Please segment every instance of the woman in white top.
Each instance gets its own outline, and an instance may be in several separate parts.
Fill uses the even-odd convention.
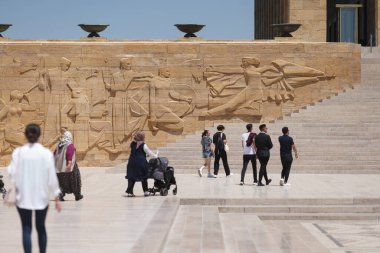
[[[60,191],[56,174],[53,155],[51,151],[45,148],[38,142],[41,132],[40,127],[35,124],[29,124],[25,130],[25,135],[28,143],[14,150],[12,154],[12,160],[8,168],[11,182],[15,185],[17,194],[16,197],[16,206],[21,219],[23,235],[23,245],[25,253],[31,253],[32,247],[31,239],[32,223],[32,211],[35,210],[36,224],[40,253],[46,253],[47,237],[45,226],[45,219],[47,214],[49,202],[49,193],[54,194],[55,200],[55,207],[58,212],[61,210],[60,203],[58,198]]]
[[[154,154],[145,143],[145,134],[141,131],[137,131],[134,135],[134,139],[130,145],[131,149],[130,157],[129,158],[127,168],[127,172],[126,179],[128,179],[128,187],[126,191],[129,197],[134,197],[133,189],[136,181],[141,181],[143,190],[145,196],[149,196],[147,178],[148,180],[148,163],[145,157],[150,156],[156,158],[158,157],[158,154]]]

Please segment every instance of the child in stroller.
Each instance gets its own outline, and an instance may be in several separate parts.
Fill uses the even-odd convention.
[[[177,187],[176,180],[174,176],[174,168],[168,166],[169,162],[166,157],[160,157],[158,158],[154,158],[149,160],[149,166],[148,177],[154,179],[154,186],[148,190],[150,194],[155,195],[159,191],[161,196],[167,196],[171,185],[175,185],[175,188],[173,190],[173,194],[176,195],[177,193]]]
[[[4,176],[0,175],[0,194],[1,194],[3,199],[4,199],[7,191],[6,192],[5,185],[2,179],[3,177]]]

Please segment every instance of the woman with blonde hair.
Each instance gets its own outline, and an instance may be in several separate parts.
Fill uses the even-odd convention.
[[[133,140],[130,146],[131,153],[128,162],[126,179],[128,179],[128,187],[126,191],[129,197],[135,197],[133,190],[135,182],[141,182],[144,193],[144,196],[149,196],[147,178],[148,180],[148,163],[145,157],[149,156],[154,158],[158,158],[158,153],[154,154],[145,143],[145,134],[141,131],[137,131],[134,135]]]

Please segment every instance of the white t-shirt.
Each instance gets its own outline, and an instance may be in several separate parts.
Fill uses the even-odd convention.
[[[255,155],[255,151],[253,145],[249,147],[247,147],[246,142],[247,141],[250,134],[249,132],[242,134],[241,141],[242,139],[244,147],[243,152],[243,154],[246,155]]]

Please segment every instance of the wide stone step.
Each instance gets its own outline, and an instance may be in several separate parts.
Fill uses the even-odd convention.
[[[373,205],[380,206],[380,198],[325,198],[204,198],[200,197],[198,198],[180,198],[180,205],[197,205],[216,206],[220,207],[229,206],[263,206],[261,205],[278,206],[280,205],[285,206],[293,206],[297,205],[318,206],[324,205],[325,206],[354,206]]]
[[[356,153],[355,156],[327,156],[322,155],[304,156],[303,155],[301,159],[294,159],[294,165],[295,163],[310,162],[319,162],[323,160],[328,161],[334,161],[345,160],[350,162],[355,161],[367,162],[368,161],[375,161],[379,162],[379,167],[380,165],[380,156],[376,157],[370,156],[363,154],[363,156],[358,156]],[[168,155],[167,157],[170,159],[170,163],[175,163],[184,162],[188,163],[190,161],[196,160],[199,165],[199,160],[203,159],[200,155],[196,156],[184,156],[181,158],[177,156]],[[240,155],[232,156],[228,156],[229,161],[232,161],[239,160],[241,164],[243,155],[242,154]],[[271,163],[273,159],[278,159],[278,156],[276,156],[272,155],[271,161]]]
[[[275,124],[267,124],[269,131],[269,135],[274,130],[277,128],[271,129],[276,126],[279,128],[276,132],[280,133],[282,127],[285,123],[288,127],[296,128],[292,130],[306,130],[308,131],[313,130],[336,131],[345,131],[370,128],[368,129],[376,129],[379,123],[362,123],[359,125],[354,122],[337,123],[333,122],[327,123],[321,123],[317,121],[315,122],[304,122],[300,121],[295,123],[290,121],[290,119],[285,119],[284,121],[279,121]],[[236,133],[241,133],[245,128],[245,123],[239,125],[233,126],[225,125],[226,129],[226,134],[235,132]],[[257,132],[258,130],[259,123],[253,123],[258,127],[253,129]],[[216,131],[216,127],[208,127],[209,129]],[[295,118],[291,120],[296,120]]]
[[[320,110],[306,111],[302,111],[298,113],[293,113],[290,117],[286,117],[283,119],[298,119],[302,120],[323,119],[333,119],[337,121],[337,122],[341,122],[345,124],[348,123],[348,124],[356,122],[356,121],[361,119],[365,119],[367,118],[362,116],[363,112],[358,111],[352,112],[335,112],[338,113],[344,113],[344,115],[339,115],[335,114],[328,110],[324,110],[318,109]],[[374,120],[378,120],[379,118],[379,114],[380,114],[379,110],[373,111],[374,112],[368,111],[364,112],[373,115],[367,119]],[[332,123],[336,123],[333,121],[329,122]],[[367,123],[371,123],[373,122],[369,122]],[[280,121],[279,119],[277,122]],[[358,108],[355,109],[358,110]]]
[[[339,220],[350,221],[375,221],[380,222],[380,214],[371,214],[353,213],[347,214],[349,213],[335,213],[331,214],[327,213],[328,214],[320,213],[290,213],[292,214],[284,213],[278,213],[274,214],[260,214],[258,215],[261,220],[331,220],[335,221]]]
[[[356,160],[334,160],[309,159],[305,160],[294,160],[292,167],[317,166],[325,166],[323,165],[332,166],[348,166],[350,167],[357,166],[361,167],[366,166],[376,166],[380,169],[380,164],[378,160],[376,161],[370,160],[372,161]],[[196,167],[204,163],[201,158],[191,160],[177,159],[174,157],[168,157],[171,165],[175,166],[194,166]],[[230,166],[242,166],[242,158],[240,157],[237,159],[227,159]],[[272,157],[267,166],[274,165],[272,166],[281,165],[281,161],[280,161],[279,157]],[[185,161],[186,165],[183,164]],[[257,161],[258,165],[260,163]]]
[[[302,153],[300,150],[300,160],[308,160],[309,158],[318,160],[318,158],[314,158],[312,157],[325,156],[325,160],[331,160],[336,157],[345,155],[348,157],[353,157],[352,153],[344,151],[340,152],[337,151],[333,153],[325,152],[323,150],[317,151],[306,151],[302,150]],[[160,149],[159,154],[162,157],[167,157],[171,159],[184,160],[201,159],[202,155],[201,151],[182,151],[184,150],[170,152],[166,151],[161,151]],[[379,153],[377,150],[372,152],[364,153],[355,153],[355,156],[359,159],[365,159],[368,155],[377,157],[373,159],[369,158],[371,160],[377,161]],[[241,160],[243,155],[241,151],[237,152],[232,152],[230,151],[228,155],[229,160],[236,159]],[[279,152],[271,152],[271,159],[274,159],[274,157],[280,157]],[[190,159],[182,159],[177,157],[184,157],[186,156],[190,156]]]
[[[305,168],[304,167],[299,169],[295,168],[292,168],[292,173],[299,174],[307,174],[311,175],[320,174],[344,174],[373,175],[380,174],[380,169],[362,169],[364,168],[354,169],[351,168],[345,169],[340,168],[336,169],[330,168],[326,170],[315,169]],[[179,175],[182,174],[191,174],[195,176],[198,176],[197,169],[199,168],[192,168],[191,170],[187,169],[179,169],[175,168],[175,173]],[[107,173],[114,174],[125,174],[125,168],[121,169],[114,169],[107,171]],[[270,173],[277,174],[281,173],[282,168],[278,166],[278,167],[270,167]],[[240,177],[241,168],[235,168],[237,169],[232,168],[231,171],[233,173],[238,177]],[[222,166],[219,173],[219,177],[225,177],[224,171]]]
[[[368,144],[372,143],[374,144],[378,144],[380,137],[380,132],[372,135],[365,135],[360,140],[356,140],[352,139],[352,135],[350,136],[347,134],[338,136],[331,133],[324,135],[326,136],[316,135],[304,136],[302,135],[292,134],[292,138],[293,138],[296,144],[303,145],[314,143],[318,143],[320,145],[330,145],[328,144],[337,145],[355,145]],[[168,147],[172,147],[182,145],[187,147],[189,146],[200,147],[200,136],[191,139],[187,138],[183,140],[181,140],[176,143],[168,144]],[[236,145],[241,146],[241,134],[228,134],[228,144],[234,143],[232,144]],[[282,135],[279,134],[271,134],[272,142],[278,142],[278,137]]]
[[[353,166],[343,165],[311,165],[307,166],[303,165],[292,165],[292,173],[308,173],[313,174],[313,173],[317,174],[332,173],[353,173],[358,174],[356,173],[369,174],[376,174],[380,173],[380,167],[377,165],[357,165]],[[188,173],[195,174],[197,169],[204,164],[200,163],[196,166],[191,165],[171,164],[171,166],[175,168],[176,173],[183,173],[187,174]],[[269,164],[267,168],[269,172],[278,173],[283,169],[280,164],[274,165],[276,164]],[[240,174],[242,166],[240,165],[231,165],[230,168],[232,172],[236,174]],[[224,169],[221,163],[220,170],[224,176]],[[247,170],[250,172],[252,170],[250,166]],[[125,172],[124,168],[121,172]]]
[[[327,147],[327,143],[319,142],[313,142],[307,144],[316,144],[314,145],[302,145],[302,150],[298,142],[298,147],[300,152],[309,151],[316,151],[314,152],[323,151],[330,148],[331,152],[340,151],[344,152],[347,154],[350,152],[360,151],[358,150],[364,148],[367,150],[365,151],[374,152],[379,151],[378,145],[372,145],[374,146],[364,144],[356,146],[351,143],[336,145],[331,144]],[[181,143],[180,148],[174,146],[170,146],[165,148],[159,149],[160,153],[163,152],[179,152],[183,155],[192,155],[186,152],[195,152],[199,154],[201,151],[201,147],[197,144],[192,144],[186,145],[186,143]],[[235,153],[242,153],[240,142],[239,144],[232,145],[229,142],[230,151],[228,152]],[[279,147],[273,148],[273,152],[279,152]],[[344,148],[344,150],[336,150]],[[278,146],[277,142],[275,145]]]
[[[219,207],[219,212],[224,213],[254,213],[258,214],[285,213],[367,213],[373,213],[380,214],[380,205],[362,205],[358,206],[348,205],[322,205],[318,206],[302,205],[287,206],[281,205],[255,205],[253,206],[227,206]]]

